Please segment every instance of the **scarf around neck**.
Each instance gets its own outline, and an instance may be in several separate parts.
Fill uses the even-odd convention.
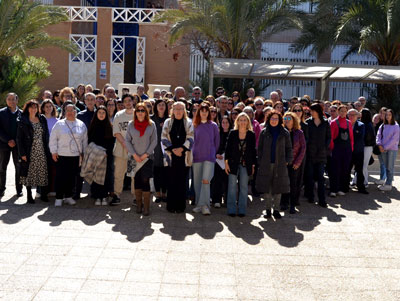
[[[144,134],[146,129],[149,124],[150,123],[146,120],[145,120],[141,122],[140,122],[136,119],[135,118],[134,125],[135,129],[136,129],[140,132],[140,136],[141,138]]]

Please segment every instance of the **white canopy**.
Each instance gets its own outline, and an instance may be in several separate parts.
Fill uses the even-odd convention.
[[[209,83],[210,91],[213,91],[213,77],[230,78],[249,78],[270,79],[293,80],[314,80],[321,81],[323,88],[321,92],[323,94],[326,81],[351,82],[359,82],[389,84],[400,84],[400,66],[360,65],[339,64],[317,63],[281,62],[271,61],[236,59],[215,58],[210,61],[210,70]]]

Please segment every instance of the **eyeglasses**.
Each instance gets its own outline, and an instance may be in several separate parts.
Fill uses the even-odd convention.
[[[263,104],[261,103],[256,103],[258,104],[254,105],[258,107],[259,106],[263,106]]]
[[[197,109],[193,109],[192,111],[193,113],[197,112]]]
[[[147,111],[143,109],[137,109],[136,112],[139,113],[144,113]]]
[[[283,120],[286,121],[291,121],[292,119],[292,117],[284,117]]]
[[[221,95],[225,92],[223,91],[217,91],[216,94]]]
[[[195,92],[192,94],[196,95],[200,95],[200,92]]]
[[[298,112],[302,112],[302,110],[293,110],[293,112],[297,113]]]
[[[217,111],[216,110],[212,110],[209,112],[213,113],[217,113]]]
[[[279,117],[271,117],[270,120],[277,121],[279,120]]]
[[[110,104],[107,104],[107,106],[114,106],[116,105],[112,103],[108,103]]]

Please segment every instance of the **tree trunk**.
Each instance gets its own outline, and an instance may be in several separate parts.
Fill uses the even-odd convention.
[[[393,109],[396,112],[398,112],[400,108],[399,85],[379,84],[377,86],[377,100],[379,108],[378,109],[383,106]]]

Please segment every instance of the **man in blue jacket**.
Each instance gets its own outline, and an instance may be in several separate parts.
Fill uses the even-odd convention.
[[[22,111],[17,107],[18,101],[18,96],[14,93],[8,93],[6,99],[7,107],[0,109],[0,197],[4,195],[6,187],[6,173],[11,154],[12,154],[14,166],[15,166],[15,184],[16,188],[17,196],[22,196],[22,185],[20,184],[20,180],[18,156],[18,152],[16,143],[17,127],[17,118],[21,116]]]

